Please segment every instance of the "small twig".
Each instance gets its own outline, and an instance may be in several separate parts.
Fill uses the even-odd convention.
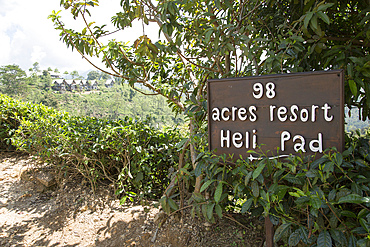
[[[151,241],[153,244],[156,240],[157,235],[159,228],[159,226],[158,226],[155,232],[153,237],[152,237]]]
[[[189,208],[195,205],[192,204],[187,206],[186,206],[179,209],[175,211],[168,215],[171,216],[182,210],[187,209],[185,208]],[[207,202],[201,202],[203,203],[198,203],[198,205],[201,205],[209,203]]]
[[[169,197],[174,193],[172,192],[177,182],[179,185],[180,177],[176,176],[175,175],[166,189],[163,195]],[[179,173],[181,168],[183,167],[183,162],[185,154],[186,151],[190,142],[190,139],[188,139],[184,145],[184,147],[179,157],[178,172]],[[179,188],[181,191],[180,185]]]
[[[157,234],[159,229],[162,225],[166,221],[167,217],[164,217],[159,223],[155,232],[151,240],[151,241],[153,244],[156,240]]]
[[[225,214],[223,214],[224,217],[232,221],[233,221],[241,226],[246,229],[248,229],[248,227],[247,227],[233,218],[229,216],[228,216]]]
[[[345,226],[348,232],[350,232],[350,230],[345,223],[346,222],[341,221],[341,220],[337,215],[333,209],[332,209],[330,204],[326,201],[325,203],[327,204],[329,208],[337,219],[339,220],[339,222]]]
[[[309,207],[307,204],[307,215],[308,221],[307,219],[309,231],[308,238],[309,239],[311,237],[312,231],[310,224],[310,216]]]

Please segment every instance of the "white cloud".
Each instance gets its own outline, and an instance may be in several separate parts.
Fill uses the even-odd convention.
[[[11,64],[18,64],[24,70],[31,68],[34,62],[39,62],[41,69],[52,68],[58,68],[60,72],[76,70],[82,72],[90,69],[94,69],[87,61],[83,60],[77,51],[73,51],[64,44],[60,39],[59,34],[61,32],[54,29],[52,21],[46,17],[54,10],[59,10],[63,8],[59,6],[59,0],[36,0],[32,1],[18,0],[6,1],[8,0],[0,0],[0,46],[2,50],[0,52],[0,66]],[[110,22],[110,17],[120,10],[119,0],[102,0],[99,7],[92,8],[92,17],[88,21],[96,21],[96,25],[102,25]],[[137,22],[134,27],[118,35],[116,40],[129,41],[133,41],[142,34],[142,30],[141,23]],[[68,11],[63,9],[61,14],[63,22],[69,27],[79,30],[83,29],[83,24],[81,20],[73,20]],[[146,34],[154,41],[158,39],[158,28],[149,27],[145,29]]]
[[[4,34],[0,32],[0,36],[2,36],[2,38],[0,38],[0,46],[2,50],[1,52],[0,59],[0,64],[6,63],[6,62],[10,60],[11,48],[10,42],[10,38],[9,37],[4,35]]]
[[[46,57],[46,53],[44,51],[42,47],[38,46],[33,46],[33,50],[31,54],[31,61],[30,59],[31,63],[33,61],[37,61],[42,64],[42,60]]]

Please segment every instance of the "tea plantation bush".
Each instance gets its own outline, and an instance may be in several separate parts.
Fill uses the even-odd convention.
[[[16,148],[38,156],[44,160],[52,163],[60,175],[77,173],[83,175],[91,184],[94,188],[97,182],[107,181],[117,185],[118,193],[122,193],[124,200],[130,195],[138,194],[153,198],[159,198],[168,184],[168,170],[177,168],[178,160],[178,154],[175,146],[181,138],[178,128],[169,127],[159,130],[151,127],[147,121],[136,121],[130,118],[115,121],[88,117],[81,117],[71,116],[65,112],[60,112],[40,104],[25,103],[15,100],[4,95],[0,95],[0,119],[1,149],[7,149]]]
[[[246,160],[237,160],[237,162],[218,162],[220,157],[204,154],[201,164],[205,177],[201,190],[208,193],[212,198],[207,200],[202,196],[194,197],[196,202],[193,207],[193,213],[197,212],[208,220],[213,222],[216,215],[222,216],[222,211],[230,208],[239,210],[244,214],[269,217],[275,227],[274,240],[282,246],[318,246],[322,247],[341,246],[346,247],[369,246],[370,240],[370,136],[368,132],[366,136],[351,134],[346,141],[346,150],[342,153],[332,150],[326,150],[324,155],[319,158],[292,156],[287,159],[268,159],[262,154],[261,159],[253,162]],[[227,156],[220,159],[227,160]]]

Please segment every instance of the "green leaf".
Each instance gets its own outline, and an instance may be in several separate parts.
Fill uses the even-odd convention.
[[[216,204],[215,209],[216,213],[220,219],[221,218],[223,217],[222,210],[221,206],[218,204]]]
[[[307,29],[309,23],[313,15],[313,12],[307,12],[304,19],[304,27]]]
[[[338,201],[339,204],[344,203],[358,203],[358,204],[366,201],[365,200],[362,196],[361,196],[357,194],[351,194],[340,198]]]
[[[302,206],[301,204],[308,204],[309,201],[310,203],[310,198],[306,196],[302,196],[302,197],[297,198],[295,201],[296,204]],[[299,196],[297,193],[293,193],[296,194],[291,196],[297,196],[295,195]],[[291,193],[293,192],[288,192]]]
[[[202,172],[203,166],[204,168],[204,163],[200,163],[202,162],[198,163],[194,171],[196,177],[200,176]]]
[[[205,36],[205,40],[204,41],[207,45],[210,41],[210,39],[213,32],[213,29],[209,29],[206,33]]]
[[[219,0],[215,0],[215,4],[218,9],[222,8],[221,7],[221,1]]]
[[[327,172],[328,174],[328,172],[332,173],[334,170],[334,164],[333,162],[329,162],[324,165],[323,172]]]
[[[357,88],[356,84],[354,80],[348,80],[349,86],[352,93],[356,98],[357,95]]]
[[[301,239],[300,234],[300,230],[298,229],[292,233],[289,237],[289,238],[288,242],[289,246],[295,246],[299,244],[297,243],[299,243]]]
[[[257,198],[258,196],[259,198],[259,191],[260,189],[257,181],[252,181],[251,185],[252,191],[253,196]]]
[[[207,216],[207,204],[203,204],[201,207],[202,213],[204,217],[204,218],[209,220]]]
[[[338,219],[336,215],[333,213],[331,213],[329,219],[329,223],[331,227],[332,228],[336,228],[338,223]]]
[[[343,157],[341,153],[335,153],[335,157],[336,163],[338,166],[341,166],[343,162]]]
[[[285,179],[283,180],[286,180],[291,183],[301,185],[303,185],[303,182],[299,178],[289,174],[283,178]]]
[[[187,142],[188,138],[184,138],[178,143],[177,143],[175,147],[177,148],[175,149],[181,150],[186,142]]]
[[[320,233],[317,240],[317,245],[321,247],[332,247],[332,240],[329,232],[325,230],[321,232]]]
[[[318,28],[317,17],[315,14],[311,19],[310,24],[313,30],[317,30]]]
[[[253,180],[257,178],[261,173],[266,165],[266,163],[262,162],[258,165],[258,166],[253,172],[252,179],[253,177]]]
[[[198,161],[206,154],[203,152],[201,152],[197,155],[196,160],[197,161]]]
[[[243,204],[241,209],[241,213],[245,213],[245,212],[249,211],[249,210],[251,207],[253,200],[252,196],[251,198],[250,198],[245,202]]]
[[[368,209],[366,208],[363,209],[358,213],[357,218],[364,218],[365,217],[370,213]]]
[[[311,242],[315,242],[315,240],[312,235],[310,236],[312,237],[308,238],[309,233],[307,228],[301,225],[300,227],[299,225],[299,231],[301,239],[303,243],[308,245],[311,244],[313,243]]]
[[[369,241],[368,237],[360,239],[357,241],[357,247],[367,247],[369,242]]]
[[[195,217],[196,209],[195,211],[195,206],[193,206],[190,212],[192,218],[194,219]]]
[[[284,234],[290,227],[290,225],[293,223],[285,223],[281,225],[276,229],[274,236],[274,241],[275,243],[279,241]]]
[[[146,15],[143,15],[143,19],[145,24],[148,25],[149,23],[149,21]]]
[[[349,238],[348,245],[348,247],[357,247],[357,240],[356,238],[352,233]]]
[[[222,182],[219,182],[215,191],[214,198],[215,202],[217,203],[219,202],[223,191],[223,187]]]
[[[329,201],[334,201],[336,196],[336,189],[332,189],[329,193],[328,198]]]
[[[175,10],[174,9],[173,2],[168,2],[168,3],[167,7],[169,8],[167,8],[172,15],[175,15]]]
[[[200,192],[202,192],[208,188],[211,184],[211,183],[215,181],[213,180],[207,180],[201,187]]]
[[[285,188],[288,186],[280,185],[278,186],[278,190],[276,194],[277,194],[279,200],[282,200],[284,197],[286,193],[288,188]]]
[[[364,229],[368,232],[369,232],[369,227],[367,222],[364,218],[360,218],[362,219],[359,219],[359,222]]]
[[[315,196],[314,196],[310,198],[310,202],[312,207],[316,209],[319,209],[320,208],[322,203],[321,204],[321,199],[319,197]]]
[[[140,172],[136,175],[135,180],[135,182],[138,183],[142,180],[144,176],[143,173],[144,172]]]
[[[356,214],[351,211],[344,210],[340,212],[341,216],[349,217],[356,218]]]
[[[125,196],[121,198],[120,201],[120,205],[124,205],[128,197],[129,196]]]
[[[168,203],[171,208],[176,211],[177,210],[179,209],[178,205],[176,204],[172,198],[168,198]]]
[[[248,184],[252,175],[253,172],[252,171],[248,172],[248,173],[245,177],[245,186],[248,186]]]
[[[329,8],[333,6],[335,4],[333,3],[329,3],[325,4],[320,4],[322,5],[318,6],[317,11],[324,11]]]
[[[213,211],[215,204],[216,203],[211,203],[207,205],[207,218],[210,219],[213,217]]]
[[[330,20],[328,16],[326,15],[327,14],[320,11],[319,11],[315,14],[317,14],[319,18],[323,20],[325,23],[330,24]]]
[[[159,202],[160,202],[162,207],[165,212],[165,213],[169,214],[171,213],[170,206],[168,202],[167,197],[162,197]]]
[[[330,234],[333,239],[335,242],[335,246],[342,247],[347,247],[348,245],[347,239],[346,238],[344,234],[340,230],[336,229],[330,229]]]

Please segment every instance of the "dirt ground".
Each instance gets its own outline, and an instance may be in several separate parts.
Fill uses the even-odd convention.
[[[119,200],[115,197],[111,188],[107,187],[99,188],[95,196],[87,185],[78,180],[64,182],[57,185],[48,170],[36,168],[37,159],[28,155],[16,153],[0,153],[0,246],[127,246],[179,247],[186,246],[245,246],[258,247],[263,246],[264,238],[264,228],[263,221],[241,215],[231,214],[219,220],[214,225],[186,214],[182,218],[180,213],[170,217],[166,216],[150,203],[146,206],[136,205],[119,205]]]

